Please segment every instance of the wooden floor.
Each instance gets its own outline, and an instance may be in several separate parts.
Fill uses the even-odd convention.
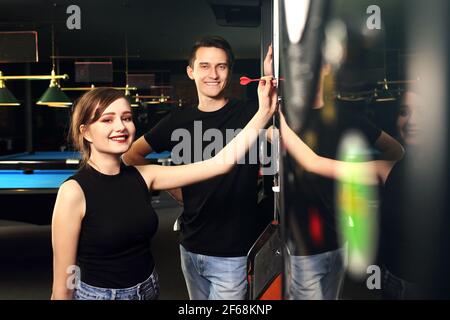
[[[50,226],[40,226],[31,233],[34,237],[29,234],[27,224],[0,220],[0,300],[48,300],[51,294],[52,270],[52,263],[50,241]],[[159,218],[159,228],[152,244],[152,248],[160,281],[161,291],[160,300],[186,300],[188,296],[180,264],[178,235],[172,231],[174,222],[183,209],[165,193],[161,193],[159,201],[154,201],[154,206]],[[379,292],[370,291],[366,288],[365,281],[356,281],[348,277],[345,282],[342,299],[379,299]]]

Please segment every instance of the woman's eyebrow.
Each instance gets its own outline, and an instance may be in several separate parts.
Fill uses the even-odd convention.
[[[100,117],[108,115],[115,115],[115,112],[110,112],[106,113],[103,113]]]

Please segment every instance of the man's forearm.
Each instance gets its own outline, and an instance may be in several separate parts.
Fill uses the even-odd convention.
[[[141,137],[135,141],[130,148],[126,153],[122,155],[122,159],[125,164],[130,165],[143,165],[150,164],[150,161],[148,159],[144,158],[153,151],[151,147],[144,138],[145,137]]]
[[[132,154],[126,153],[127,154],[123,154],[121,158],[123,163],[124,163],[127,165],[146,165],[151,164],[151,161],[145,158],[145,156]]]

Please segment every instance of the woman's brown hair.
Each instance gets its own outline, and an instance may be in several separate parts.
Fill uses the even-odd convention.
[[[72,116],[70,131],[69,135],[74,145],[80,152],[82,156],[82,162],[81,166],[84,166],[87,162],[90,156],[91,151],[90,146],[90,142],[83,138],[83,134],[80,129],[81,124],[86,126],[98,120],[106,108],[115,101],[121,98],[125,98],[124,94],[120,91],[110,88],[97,88],[82,95],[76,103]]]

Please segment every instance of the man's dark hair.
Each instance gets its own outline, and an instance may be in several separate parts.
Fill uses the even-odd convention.
[[[213,47],[221,49],[225,51],[227,56],[227,61],[229,69],[231,70],[234,64],[234,55],[231,48],[230,44],[223,38],[219,36],[205,36],[197,41],[192,48],[190,53],[189,60],[189,66],[193,69],[194,61],[196,56],[196,52],[199,48],[204,47]]]

